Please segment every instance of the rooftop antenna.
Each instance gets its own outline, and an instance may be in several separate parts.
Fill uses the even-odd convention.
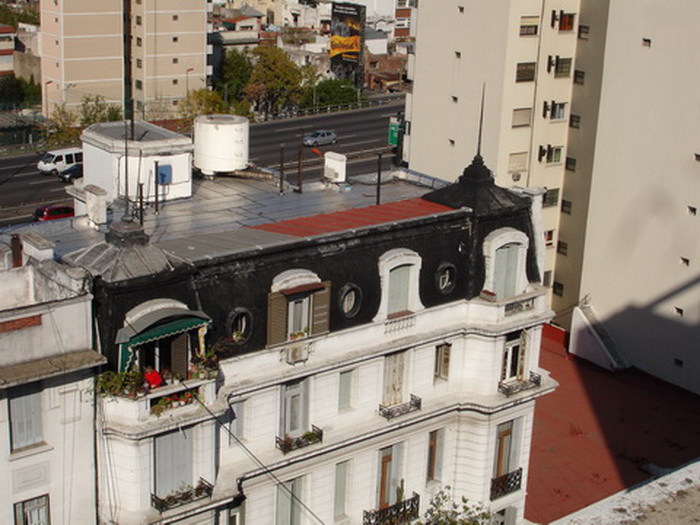
[[[479,126],[477,148],[477,153],[476,151],[477,156],[481,156],[481,146],[483,126],[484,107],[485,93],[485,81],[482,85],[482,93],[480,111]]]

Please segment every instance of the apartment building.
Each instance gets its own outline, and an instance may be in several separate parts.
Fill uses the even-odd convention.
[[[91,275],[96,341],[110,368],[97,379],[96,450],[96,497],[99,521],[121,523],[207,523],[216,520],[239,524],[356,523],[407,523],[424,513],[433,494],[448,485],[452,496],[484,504],[502,524],[522,523],[535,401],[557,385],[538,365],[542,326],[552,317],[541,282],[541,192],[499,188],[478,154],[459,181],[436,190],[398,180],[382,190],[383,204],[375,205],[362,186],[339,192],[317,186],[279,195],[278,185],[256,179],[201,181],[200,197],[223,192],[216,213],[190,202],[172,203],[144,224],[118,221],[99,231],[80,227],[80,221],[22,227],[60,242],[55,259]],[[232,198],[237,216],[234,227],[222,223],[222,209],[232,210]]]
[[[443,3],[437,8],[428,9],[421,4],[417,28],[415,62],[408,68],[415,84],[406,101],[403,157],[410,168],[449,180],[456,180],[466,162],[465,153],[474,149],[478,139],[483,95],[483,126],[481,149],[484,160],[494,168],[498,183],[504,186],[536,186],[546,188],[543,213],[543,233],[546,243],[544,283],[551,286],[558,235],[560,193],[567,164],[566,145],[574,70],[573,65],[578,23],[578,0],[525,0],[494,2],[484,1],[466,2],[458,0]]]
[[[14,236],[9,244],[0,244],[0,286],[3,292],[0,298],[0,446],[3,450],[0,474],[3,490],[0,496],[0,522],[20,525],[86,523],[96,523],[96,475],[94,426],[95,406],[93,387],[97,369],[106,359],[92,348],[92,297],[88,292],[88,276],[86,272],[53,262],[53,244],[32,233]]]
[[[698,279],[700,259],[698,209],[700,153],[696,86],[700,80],[699,70],[686,65],[697,57],[700,5],[692,1],[638,3],[626,1],[581,2],[571,119],[567,156],[573,169],[565,173],[559,241],[567,242],[567,254],[558,257],[555,281],[561,293],[553,302],[556,311],[572,312],[572,350],[610,367],[619,366],[620,359],[688,390],[699,393],[700,358],[695,335],[700,320]]]
[[[178,101],[185,97],[188,91],[205,87],[212,68],[207,65],[209,25],[207,19],[212,4],[206,0],[174,0],[166,5],[155,0],[107,0],[96,2],[85,0],[48,0],[41,3],[42,73],[44,103],[43,114],[50,115],[57,103],[75,109],[86,96],[101,96],[109,103],[124,107],[126,98],[132,95],[135,107],[135,117],[157,118],[171,114],[177,110]],[[125,47],[124,19],[130,17],[131,41]],[[130,86],[125,84],[130,77]]]

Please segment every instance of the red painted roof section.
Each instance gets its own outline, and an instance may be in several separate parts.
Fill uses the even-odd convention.
[[[270,232],[299,237],[306,237],[382,224],[444,212],[455,211],[449,207],[427,201],[420,198],[406,200],[366,207],[286,220],[254,226],[253,228]]]
[[[700,404],[697,396],[635,369],[618,372],[610,372],[567,353],[561,331],[551,327],[546,327],[539,363],[561,384],[555,392],[539,398],[536,405],[525,517],[535,523],[546,524],[650,478],[650,474],[640,467],[651,463],[663,468],[678,467],[700,456]]]

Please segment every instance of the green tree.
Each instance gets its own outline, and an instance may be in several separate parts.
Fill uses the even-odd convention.
[[[47,140],[50,145],[58,145],[76,143],[80,135],[80,128],[74,126],[79,117],[75,112],[67,108],[66,104],[57,104],[54,108],[50,119],[48,123],[47,136]]]
[[[6,5],[0,5],[0,23],[10,25],[16,28],[20,22],[26,23],[34,25],[39,25],[40,21],[39,11],[34,9],[14,9]]]
[[[0,109],[6,110],[15,108],[23,104],[24,98],[24,87],[21,81],[13,75],[8,75],[0,78]]]
[[[219,77],[215,83],[215,88],[227,104],[231,104],[242,99],[244,94],[244,88],[248,83],[253,69],[253,65],[250,55],[246,51],[242,52],[235,49],[226,52],[222,65]]]
[[[182,100],[179,106],[179,111],[183,119],[187,121],[190,127],[196,117],[200,115],[226,113],[226,106],[220,95],[215,91],[211,91],[205,88],[191,91],[184,100]]]
[[[317,83],[314,88],[306,89],[302,105],[306,108],[345,104],[352,104],[358,102],[359,92],[348,79],[328,79]]]
[[[87,126],[100,122],[108,122],[122,119],[122,115],[121,108],[114,104],[108,104],[102,96],[98,95],[86,95],[82,100],[78,110],[79,114],[80,126]]]
[[[302,96],[302,75],[300,70],[282,49],[275,47],[259,47],[252,51],[253,59],[255,64],[248,84],[245,89],[246,97],[255,104],[256,110],[265,113],[275,113],[299,104]]]
[[[430,504],[424,515],[420,523],[427,525],[487,525],[490,520],[490,513],[486,511],[482,504],[470,504],[466,498],[462,497],[459,503],[454,501],[449,493],[450,487],[448,486],[436,493],[431,499]]]

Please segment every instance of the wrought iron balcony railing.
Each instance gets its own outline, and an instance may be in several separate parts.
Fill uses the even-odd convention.
[[[422,405],[422,401],[420,397],[411,394],[408,402],[396,405],[388,406],[380,404],[379,407],[379,414],[389,420],[394,418],[417,410],[421,410]]]
[[[504,382],[499,383],[498,390],[508,397],[519,392],[538,387],[541,385],[541,375],[531,371],[529,374],[529,379],[527,380]]]
[[[409,523],[419,517],[420,495],[414,492],[410,498],[398,502],[393,505],[383,508],[371,511],[363,511],[363,525],[399,525]]]
[[[204,479],[200,477],[197,485],[193,487],[191,486],[184,487],[180,490],[171,493],[164,497],[160,497],[151,493],[151,503],[153,507],[161,513],[170,509],[212,496],[213,489],[213,485]]]
[[[310,430],[297,437],[286,435],[282,437],[276,437],[276,446],[285,454],[291,451],[308,446],[312,444],[322,442],[323,436],[323,430],[313,425],[312,425]]]
[[[496,478],[492,478],[491,483],[490,497],[491,501],[495,500],[520,489],[522,481],[522,468],[518,468],[518,469]]]

